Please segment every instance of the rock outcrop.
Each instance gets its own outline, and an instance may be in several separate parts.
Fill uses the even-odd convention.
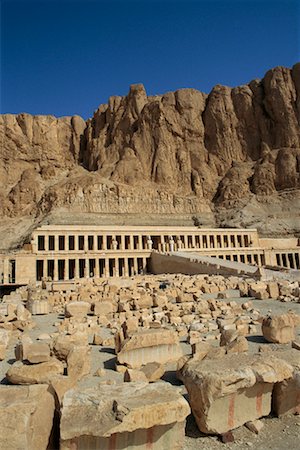
[[[2,224],[10,228],[13,219],[28,218],[31,226],[56,211],[73,214],[88,213],[172,214],[205,215],[212,222],[214,213],[218,223],[228,224],[233,213],[238,224],[250,222],[249,205],[256,210],[258,219],[270,205],[269,216],[276,214],[286,232],[298,229],[297,211],[286,225],[286,198],[281,196],[287,192],[291,202],[299,200],[300,176],[300,62],[291,69],[279,67],[269,70],[262,80],[255,80],[246,85],[233,88],[216,85],[208,96],[194,89],[183,89],[157,96],[147,96],[143,85],[132,85],[126,97],[112,96],[106,104],[102,104],[87,123],[78,116],[58,118],[51,116],[12,115],[8,114],[0,116],[0,175]],[[12,246],[16,240],[12,239],[2,246]],[[23,228],[14,230],[17,235]]]

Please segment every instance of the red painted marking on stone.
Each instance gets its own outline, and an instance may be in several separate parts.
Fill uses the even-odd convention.
[[[234,427],[234,416],[235,398],[235,394],[232,394],[229,401],[228,421],[228,425],[229,429],[235,428]]]
[[[153,449],[153,439],[154,431],[154,427],[147,429],[147,438],[146,449],[149,450]]]
[[[108,450],[116,450],[116,446],[117,434],[115,433],[116,434],[112,434],[109,439],[109,443]]]
[[[261,417],[262,415],[262,389],[261,387],[256,397],[256,411],[258,415],[258,417]]]

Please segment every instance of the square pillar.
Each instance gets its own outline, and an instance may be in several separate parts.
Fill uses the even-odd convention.
[[[109,259],[107,258],[105,258],[104,272],[104,276],[107,277],[109,277],[110,276],[109,271]]]
[[[54,251],[57,252],[59,251],[59,237],[56,233],[54,236]]]
[[[89,270],[89,259],[87,258],[85,258],[85,262],[84,275],[85,278],[89,278],[90,277]],[[85,241],[86,243],[86,238]]]
[[[58,281],[58,260],[56,257],[54,260],[54,268],[53,281]]]
[[[128,263],[128,258],[124,258],[124,273],[125,277],[128,277],[129,276]]]
[[[125,235],[121,235],[121,245],[120,250],[125,250]]]
[[[79,259],[77,258],[75,260],[74,277],[76,278],[79,278]]]
[[[95,266],[94,273],[96,278],[99,278],[100,277],[99,264],[99,260],[97,257],[95,260]]]
[[[115,258],[115,263],[114,272],[114,276],[119,277],[119,259],[117,258]]]
[[[69,259],[65,259],[64,268],[64,280],[68,280],[69,278]]]

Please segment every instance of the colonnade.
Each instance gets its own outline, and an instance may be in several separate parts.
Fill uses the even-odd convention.
[[[294,269],[300,269],[300,253],[292,251],[290,252],[284,252],[276,253],[276,265],[280,267],[282,267]]]
[[[132,276],[147,272],[147,262],[150,255],[147,257],[119,257],[93,258],[87,257],[65,258],[61,257],[36,259],[36,278],[38,282],[44,278],[50,278],[55,281],[60,280],[66,280],[93,277],[113,277]]]

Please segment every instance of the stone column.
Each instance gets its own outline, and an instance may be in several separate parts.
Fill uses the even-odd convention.
[[[196,235],[192,234],[192,247],[195,248],[196,248],[196,243],[195,236]]]
[[[88,235],[84,234],[83,237],[84,235],[84,251],[87,252],[88,250]]]
[[[119,249],[124,250],[125,250],[125,235],[121,235],[121,248]]]
[[[173,236],[170,236],[169,239],[169,248],[170,252],[174,252],[175,240],[174,242]]]
[[[65,259],[64,268],[64,280],[68,280],[69,278],[69,259]]]
[[[138,274],[138,268],[137,259],[135,256],[133,259],[133,265],[134,273],[137,274]]]
[[[58,259],[56,258],[54,258],[54,268],[53,279],[54,281],[58,281]]]
[[[189,236],[185,235],[184,236],[183,248],[186,249],[188,248],[188,237]]]
[[[109,269],[109,259],[107,258],[105,258],[104,269],[104,276],[108,278],[110,276]]]
[[[124,258],[124,273],[125,277],[128,277],[129,275],[128,262],[128,258]]]
[[[79,249],[78,242],[78,234],[74,234],[74,251],[77,252],[78,252],[78,247]]]
[[[133,235],[130,235],[129,238],[129,249],[132,250],[134,249],[134,240]]]
[[[56,233],[54,236],[54,251],[57,252],[59,251],[59,237]]]
[[[143,269],[144,273],[147,273],[147,258],[145,257],[143,257]]]
[[[3,280],[4,284],[8,284],[9,282],[9,259],[7,258],[5,258],[3,262]]]
[[[84,274],[85,279],[86,278],[89,278],[89,259],[87,258],[85,258]]]
[[[119,277],[119,259],[117,258],[115,258],[115,264],[114,273],[115,271],[114,276]]]
[[[138,248],[139,250],[143,250],[143,246],[142,235],[138,235]]]
[[[100,277],[99,264],[99,260],[97,257],[95,260],[95,264],[94,275],[97,279],[98,278]]]
[[[149,237],[148,235],[147,240],[147,246],[149,250],[152,250],[153,244],[153,242],[150,235]]]
[[[295,257],[295,253],[292,253],[293,268],[296,269],[297,269],[296,258]]]
[[[75,258],[74,271],[74,276],[75,278],[79,278],[80,277],[79,270],[79,259],[77,258]]]
[[[183,245],[181,238],[179,237],[181,236],[177,237],[177,244],[178,250],[182,249],[182,245]]]
[[[107,250],[107,235],[103,235],[102,237],[103,241],[102,241],[103,243],[102,244],[103,250]]]

